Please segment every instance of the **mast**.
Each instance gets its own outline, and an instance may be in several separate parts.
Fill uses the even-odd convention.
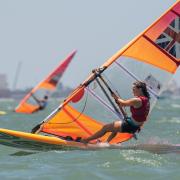
[[[17,84],[19,77],[22,65],[22,61],[19,61],[17,66],[14,79],[12,89],[13,91],[16,90]]]

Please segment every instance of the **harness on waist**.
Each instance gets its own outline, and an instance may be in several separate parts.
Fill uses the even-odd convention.
[[[135,124],[132,120],[131,117],[126,117],[125,120],[127,123],[136,128],[140,127],[140,126]]]
[[[134,140],[135,138],[137,140],[138,139],[136,133],[137,132],[138,134],[141,130],[141,126],[137,125],[132,121],[131,117],[126,117],[125,120],[129,125],[136,129],[137,129],[136,132],[133,133]]]

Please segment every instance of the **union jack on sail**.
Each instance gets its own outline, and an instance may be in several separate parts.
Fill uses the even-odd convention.
[[[157,44],[163,49],[167,52],[173,56],[178,59],[180,58],[180,19],[178,16],[177,18],[173,20],[170,24],[158,38],[157,37],[156,44]]]

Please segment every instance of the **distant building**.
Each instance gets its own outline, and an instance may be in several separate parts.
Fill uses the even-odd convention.
[[[61,83],[59,83],[56,90],[54,90],[56,91],[52,93],[54,94],[50,95],[55,98],[58,98],[67,97],[70,93],[71,92],[73,91],[73,88],[72,88],[65,86]]]
[[[7,76],[4,74],[0,74],[0,90],[7,90],[8,89]]]
[[[0,98],[9,98],[11,96],[10,91],[8,88],[7,77],[5,74],[0,74]]]

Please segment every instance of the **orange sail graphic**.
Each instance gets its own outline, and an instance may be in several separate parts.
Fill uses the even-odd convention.
[[[124,99],[132,97],[131,90],[132,83],[137,80],[145,81],[148,87],[149,92],[151,96],[151,111],[159,96],[175,72],[179,65],[180,51],[179,53],[180,45],[180,1],[177,1],[175,5],[173,6],[148,28],[128,44],[121,49],[103,64],[98,70],[99,74],[106,79],[108,79],[109,85],[113,85],[114,92],[118,91],[119,93]],[[71,136],[74,140],[79,137],[85,138],[91,135],[100,129],[104,123],[111,122],[118,119],[122,121],[122,115],[116,108],[117,104],[113,103],[114,99],[112,98],[110,93],[97,74],[93,73],[67,97],[63,103],[38,126],[40,132],[56,135],[62,137]],[[119,133],[110,143],[118,143],[129,140],[133,137],[133,134],[125,133]],[[102,142],[106,141],[108,135],[107,134],[100,139]]]
[[[62,62],[59,65],[55,70],[51,73],[41,82],[35,87],[31,90],[31,92],[26,95],[22,100],[17,107],[16,106],[15,112],[20,113],[25,113],[29,114],[37,111],[39,108],[40,107],[39,100],[43,99],[43,97],[49,96],[50,92],[52,92],[56,87],[59,81],[76,53],[76,51],[74,51]]]

